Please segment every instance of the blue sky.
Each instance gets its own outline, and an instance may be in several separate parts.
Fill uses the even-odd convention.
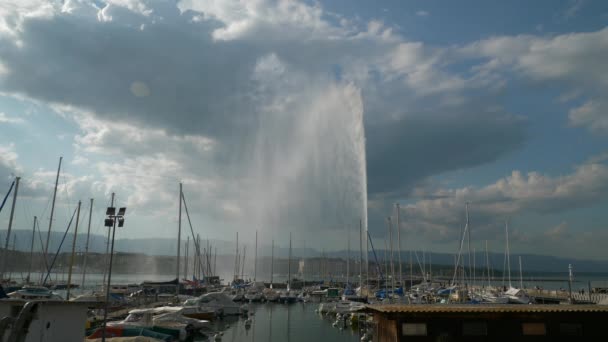
[[[354,229],[362,215],[364,184],[367,180],[368,227],[375,239],[385,239],[384,217],[394,215],[392,204],[401,203],[406,246],[452,253],[464,218],[464,202],[471,202],[472,227],[480,247],[487,238],[493,251],[503,250],[502,225],[507,218],[512,222],[514,251],[600,259],[608,257],[604,248],[608,181],[608,103],[605,99],[608,49],[608,5],[602,1],[291,1],[106,1],[45,1],[31,0],[0,3],[0,176],[7,189],[14,174],[24,179],[17,228],[27,228],[36,213],[48,226],[48,205],[58,157],[64,156],[56,229],[61,229],[78,199],[96,198],[101,214],[111,192],[116,192],[119,204],[129,206],[129,224],[119,237],[171,237],[175,235],[178,183],[183,181],[195,229],[209,238],[231,239],[237,231],[252,237],[255,230],[285,241],[290,231],[320,249],[341,249],[345,229]],[[0,212],[0,224],[7,225],[8,209]]]

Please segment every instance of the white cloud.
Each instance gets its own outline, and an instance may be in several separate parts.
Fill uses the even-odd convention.
[[[416,15],[421,17],[425,17],[429,15],[429,12],[424,10],[418,10],[416,13]]]
[[[571,125],[585,127],[594,132],[604,134],[608,134],[608,103],[603,100],[592,100],[585,103],[578,107],[571,109],[569,113],[569,117]]]
[[[14,143],[6,145],[0,145],[0,175],[5,177],[12,173],[18,173],[22,171],[22,168],[18,162],[18,154],[15,152]]]
[[[177,5],[182,12],[190,10],[202,13],[206,16],[220,21],[224,26],[213,31],[213,38],[220,40],[231,40],[248,38],[256,40],[261,39],[265,40],[299,38],[310,39],[325,39],[334,35],[343,36],[346,32],[340,28],[336,28],[323,19],[324,13],[319,4],[311,6],[297,1],[286,0],[270,1],[265,0],[245,1],[231,0],[227,1],[213,0],[209,1],[191,0],[180,0]],[[279,26],[281,30],[276,30]]]
[[[7,0],[0,2],[0,35],[2,34],[12,36],[16,36],[19,31],[21,31],[24,20],[34,18],[51,18],[54,14],[59,4],[54,1],[50,2],[41,0]]]
[[[466,57],[484,56],[490,58],[485,66],[496,71],[500,71],[509,68],[520,73],[523,77],[538,81],[566,81],[573,85],[579,85],[608,86],[608,79],[603,76],[608,70],[608,66],[603,62],[608,53],[608,27],[598,31],[590,32],[564,34],[551,37],[547,37],[527,35],[494,37],[471,43],[458,49],[459,53]]]
[[[0,112],[0,124],[4,123],[7,124],[21,124],[25,122],[26,121],[21,118],[9,117],[6,113],[2,112]]]
[[[459,226],[462,221],[462,211],[466,202],[471,202],[470,208],[477,227],[482,227],[500,222],[509,217],[515,217],[530,213],[539,214],[558,213],[579,208],[591,207],[606,200],[608,191],[608,167],[602,159],[592,158],[587,162],[577,166],[571,174],[555,177],[535,172],[523,174],[519,171],[513,171],[510,176],[498,180],[494,183],[481,188],[467,187],[456,189],[441,189],[433,191],[427,194],[430,199],[421,200],[406,207],[407,214],[414,224],[431,229],[428,233],[432,235],[432,231],[438,231],[443,235],[450,233],[449,237],[453,239],[459,230]]]

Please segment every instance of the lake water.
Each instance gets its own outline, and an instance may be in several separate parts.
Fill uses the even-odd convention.
[[[250,311],[253,312],[252,323],[250,327],[245,327],[245,319],[233,317],[218,321],[216,326],[218,330],[223,331],[222,341],[241,341],[245,342],[264,341],[301,342],[319,341],[354,342],[360,340],[358,330],[349,326],[342,330],[332,326],[335,318],[323,317],[315,312],[319,304],[309,303],[282,304],[274,303],[266,304],[249,304]]]

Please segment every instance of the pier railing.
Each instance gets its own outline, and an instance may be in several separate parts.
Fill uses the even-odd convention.
[[[543,290],[529,289],[525,291],[527,291],[528,295],[536,298],[543,299],[551,299],[556,300],[565,301],[569,300],[570,296],[569,291],[559,290]],[[600,293],[577,292],[572,291],[572,297],[575,302],[581,302],[592,303],[596,304],[602,301],[608,302],[608,294]]]

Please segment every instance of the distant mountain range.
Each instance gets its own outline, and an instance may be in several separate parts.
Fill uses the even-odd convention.
[[[511,267],[514,274],[518,273],[518,265],[517,258],[521,255],[524,272],[560,272],[567,273],[569,264],[573,265],[575,272],[608,272],[608,261],[578,259],[532,254],[511,254]],[[115,251],[129,253],[140,253],[161,256],[173,256],[177,254],[177,245],[175,239],[159,238],[139,238],[135,239],[117,239],[115,243]],[[432,252],[425,255],[426,261],[436,265],[454,265],[454,254]],[[23,230],[13,230],[16,237],[16,244],[15,249],[21,251],[29,251],[31,244],[31,231]],[[235,243],[231,241],[213,240],[209,242],[213,249],[217,249],[217,255],[234,255]],[[106,249],[106,237],[92,234],[90,238],[89,251],[96,253],[104,253]],[[293,248],[292,254],[295,258],[310,257],[320,257],[323,253],[311,248]],[[502,270],[505,256],[501,253],[489,253],[490,263],[494,269]],[[64,235],[62,232],[52,232],[49,249],[56,252]],[[76,245],[77,251],[84,251],[86,239],[86,234],[78,234]],[[73,234],[67,234],[61,249],[62,252],[69,251],[72,244]],[[341,250],[339,251],[325,252],[325,257],[346,258],[348,252]],[[258,256],[271,256],[271,246],[259,244]],[[275,247],[274,255],[278,258],[287,258],[289,248]],[[479,252],[474,255],[478,269],[485,266],[485,253]],[[409,251],[402,251],[402,260],[404,264],[409,263]],[[0,230],[1,249],[4,245],[7,230]],[[252,256],[254,247],[252,243],[247,243],[247,257]],[[40,238],[37,233],[35,245],[35,250],[40,252]],[[358,251],[354,250],[350,252],[352,259],[358,259],[359,255]],[[376,254],[381,258],[384,254],[384,250],[377,250]],[[422,254],[418,251],[418,261],[423,263]],[[413,252],[413,264],[419,264]],[[374,255],[370,251],[369,256],[370,260],[374,260]],[[201,241],[201,248],[206,247],[206,242]],[[190,255],[192,255],[193,246],[190,242]],[[11,239],[9,250],[13,247],[13,240]],[[185,240],[182,246],[182,255],[184,252]],[[42,233],[42,238],[46,238],[46,234]],[[395,261],[398,257],[395,252]]]

